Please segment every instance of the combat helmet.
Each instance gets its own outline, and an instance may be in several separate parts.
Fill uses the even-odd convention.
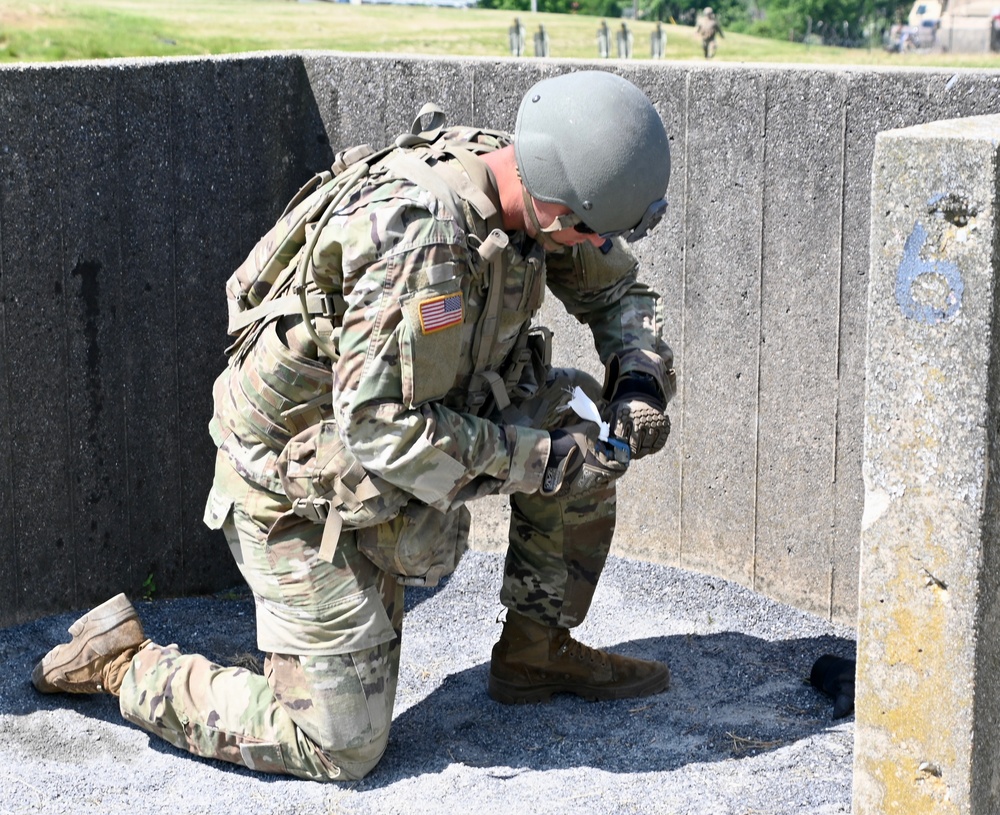
[[[624,235],[629,242],[639,239],[654,227],[666,210],[665,194],[670,174],[669,141],[659,115],[643,92],[627,80],[605,71],[580,71],[545,79],[535,84],[523,98],[516,121],[514,139],[516,161],[525,189],[537,200],[565,205],[588,227],[603,236]]]

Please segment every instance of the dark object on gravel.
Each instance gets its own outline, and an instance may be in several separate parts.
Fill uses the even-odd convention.
[[[833,718],[843,718],[854,711],[856,661],[827,654],[818,658],[811,669],[810,682],[817,690],[834,699]]]

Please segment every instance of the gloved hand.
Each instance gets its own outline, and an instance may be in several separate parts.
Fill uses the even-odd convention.
[[[632,457],[637,459],[660,450],[666,443],[670,430],[670,421],[665,412],[665,404],[653,377],[645,374],[633,373],[624,376],[617,385],[611,401],[609,422],[612,436],[628,443],[632,452]]]
[[[620,477],[628,468],[628,451],[617,450],[611,445],[597,439],[598,429],[594,423],[590,422],[564,429],[558,429],[551,432],[551,448],[540,491],[543,496],[564,498],[586,493]]]
[[[841,718],[850,714],[854,710],[855,694],[855,683],[856,661],[827,654],[818,658],[812,667],[809,682],[818,690],[834,700],[833,718]]]

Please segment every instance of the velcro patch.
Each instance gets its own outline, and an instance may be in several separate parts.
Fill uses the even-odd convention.
[[[420,302],[419,311],[421,330],[423,334],[429,334],[462,323],[464,315],[462,292],[455,293],[436,297]]]

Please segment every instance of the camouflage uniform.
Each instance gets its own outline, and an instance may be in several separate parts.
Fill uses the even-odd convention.
[[[583,496],[547,499],[537,494],[550,449],[549,430],[579,421],[563,410],[567,389],[579,384],[599,401],[601,385],[580,371],[550,368],[544,330],[530,328],[546,288],[591,329],[602,361],[616,357],[622,370],[649,373],[672,396],[671,353],[661,339],[656,295],[636,281],[636,261],[622,241],[605,255],[589,244],[549,256],[521,232],[500,238],[494,265],[487,264],[485,242],[499,217],[466,187],[460,211],[392,163],[392,151],[337,206],[303,230],[303,249],[271,266],[293,267],[309,252],[304,296],[327,297],[330,308],[314,317],[317,333],[334,347],[331,362],[294,312],[276,312],[239,329],[239,346],[215,386],[215,412],[210,431],[220,451],[204,520],[222,531],[255,597],[259,647],[267,654],[264,677],[152,644],[135,656],[120,692],[125,717],[184,749],[262,770],[322,780],[359,779],[377,763],[386,746],[398,671],[404,584],[431,585],[454,568],[467,545],[470,515],[465,503],[481,495],[510,494],[512,517],[501,599],[504,605],[549,626],[576,626],[585,617],[610,546],[614,527],[615,487],[613,480]],[[506,143],[505,136],[453,129],[444,137],[493,149]],[[459,174],[499,207],[489,174],[469,173],[467,157]],[[266,238],[256,251],[255,270],[274,243]],[[335,483],[316,487],[332,470]]]
[[[696,25],[696,31],[701,38],[703,51],[705,58],[710,58],[714,56],[716,48],[716,35],[722,36],[722,31],[721,26],[712,10],[707,8],[704,13],[697,18]]]

